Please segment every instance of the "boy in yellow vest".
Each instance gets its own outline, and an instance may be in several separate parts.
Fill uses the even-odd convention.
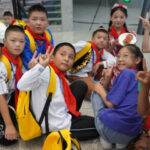
[[[16,125],[15,118],[16,118],[14,114],[13,115],[13,119],[11,114],[14,109],[12,108],[15,107],[16,109],[17,104],[18,90],[16,86],[17,82],[21,78],[22,72],[21,60],[19,56],[23,50],[25,45],[25,35],[24,31],[21,27],[17,26],[10,26],[6,29],[4,41],[4,46],[1,50],[0,63],[0,133],[0,143],[4,145],[10,145],[14,143],[17,139],[18,138],[17,131],[15,127]],[[8,105],[12,105],[9,108]]]
[[[10,11],[5,11],[3,15],[4,21],[5,19],[6,24],[10,26],[11,25],[16,25],[21,26],[24,30],[26,25],[26,24],[23,20],[15,19],[13,15]]]
[[[30,63],[31,60],[36,49],[37,55],[37,56],[40,54],[45,54],[47,48],[50,46],[52,50],[54,44],[53,43],[53,39],[51,31],[48,29],[46,29],[48,25],[48,21],[47,12],[45,8],[40,4],[36,4],[30,7],[28,16],[26,29],[25,31],[26,37],[26,41],[25,48],[22,54],[22,57],[23,63],[26,69],[30,69],[33,66],[38,63],[36,59],[35,60],[34,62]]]

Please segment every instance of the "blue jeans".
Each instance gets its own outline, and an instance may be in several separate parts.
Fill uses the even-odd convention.
[[[114,143],[127,144],[133,139],[136,137],[131,137],[124,134],[118,132],[104,125],[101,121],[99,117],[99,113],[100,113],[102,109],[106,107],[101,98],[96,92],[93,92],[91,96],[91,100],[94,113],[95,121],[95,125],[97,130],[101,137],[107,141],[111,142],[109,143]]]

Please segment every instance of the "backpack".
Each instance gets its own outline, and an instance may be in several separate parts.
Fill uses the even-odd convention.
[[[30,91],[26,91],[28,92],[21,91],[19,92],[17,108],[16,113],[18,125],[20,135],[22,139],[26,141],[29,140],[33,139],[42,135],[41,127],[40,127],[45,116],[46,129],[46,133],[49,133],[48,116],[48,111],[51,100],[54,95],[56,87],[56,75],[52,67],[49,66],[51,74],[51,75],[47,91],[46,96],[47,94],[47,99],[44,107],[40,118],[38,122],[37,122],[31,109],[30,106],[31,94],[33,93]]]
[[[32,52],[33,54],[36,49],[36,47],[35,40],[31,34],[28,30],[25,30],[25,33],[29,39],[29,42],[30,48]],[[46,38],[47,36],[49,43],[51,41],[51,37],[50,33],[46,30],[44,31],[46,34]]]
[[[5,55],[1,55],[0,60],[2,62],[3,62],[6,68],[7,72],[7,81],[9,81],[11,77],[11,66],[10,62],[6,56]],[[20,57],[19,64],[21,68],[23,64],[21,59]]]
[[[44,143],[42,150],[73,150],[72,146],[72,142],[75,145],[78,150],[82,150],[81,149],[80,145],[78,141],[75,137],[72,136],[71,132],[67,129],[62,129],[62,130],[51,132],[47,137]]]

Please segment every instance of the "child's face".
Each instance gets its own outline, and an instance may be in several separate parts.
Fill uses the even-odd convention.
[[[124,24],[126,20],[126,16],[125,15],[121,10],[116,10],[118,11],[115,11],[111,17],[112,25],[117,28],[121,28]]]
[[[123,47],[125,48],[121,48],[117,56],[117,66],[120,71],[121,71],[128,68],[136,68],[136,65],[142,60],[138,57],[137,59],[134,54],[130,52],[131,51],[126,48],[128,47]]]
[[[108,42],[108,35],[104,32],[97,32],[92,38],[92,42],[95,44],[98,49],[105,48],[107,46]]]
[[[4,16],[4,17],[5,22],[9,25],[12,24],[13,18],[14,17],[8,16]]]
[[[56,66],[60,71],[65,72],[71,68],[74,62],[75,55],[74,51],[71,47],[67,46],[63,46],[59,48],[55,55],[53,55],[52,60]]]
[[[21,54],[24,48],[25,44],[25,36],[22,32],[10,31],[7,35],[7,36],[4,40],[4,46],[6,46],[8,51],[11,55],[11,56],[15,58],[16,57]]]
[[[48,20],[46,14],[43,12],[37,11],[33,11],[30,15],[30,16],[27,21],[27,25],[29,26],[32,31],[33,32],[37,34],[43,34],[48,25]]]

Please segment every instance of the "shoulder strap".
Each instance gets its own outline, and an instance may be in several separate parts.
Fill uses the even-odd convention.
[[[50,75],[51,73],[50,78],[50,79],[46,95],[47,95],[47,99],[42,112],[41,116],[39,120],[39,124],[41,127],[41,124],[45,116],[46,133],[47,135],[49,132],[48,117],[48,111],[51,100],[54,95],[56,87],[56,75],[52,67],[51,68],[49,64],[50,71]]]
[[[11,66],[9,60],[7,58],[7,56],[6,58],[3,54],[0,58],[0,62],[1,60],[4,64],[6,68],[7,72],[7,79],[9,82],[11,75]]]
[[[68,131],[70,136],[71,142],[72,145],[72,143],[76,146],[77,150],[81,150],[81,147],[78,141],[70,132],[71,131],[66,130],[65,128],[63,131],[67,131],[66,132]],[[62,144],[62,150],[66,150],[68,148],[67,145],[66,139],[65,139],[61,133],[62,130],[59,130],[61,131],[58,131],[58,133],[60,136],[60,137]],[[71,145],[69,146],[73,147]]]
[[[33,37],[29,32],[28,30],[25,30],[25,34],[28,36],[29,40],[29,41],[30,48],[32,52],[33,54],[36,48],[35,41]]]
[[[50,43],[51,40],[51,35],[50,34],[46,29],[45,32],[47,38]]]
[[[11,77],[11,65],[8,59],[5,55],[1,55],[0,60],[1,61],[3,62],[6,68],[7,72],[7,80],[9,81]],[[19,64],[21,68],[23,64],[21,59],[19,56]]]
[[[71,133],[70,137],[71,135],[71,142],[76,146],[77,150],[81,150],[81,147],[78,140],[77,141],[77,137],[76,139]]]

